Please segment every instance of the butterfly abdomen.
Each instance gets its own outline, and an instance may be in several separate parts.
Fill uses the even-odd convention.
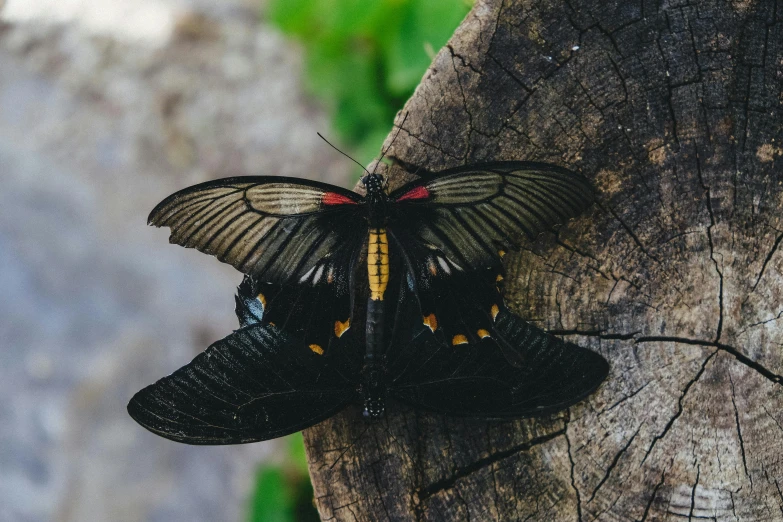
[[[389,279],[389,258],[388,241],[385,228],[370,228],[369,235],[367,261],[370,291],[371,292],[370,299],[374,301],[382,301]]]
[[[367,257],[367,265],[370,293],[367,303],[367,321],[366,328],[367,340],[366,359],[372,359],[376,353],[379,354],[383,343],[383,324],[384,304],[383,300],[389,278],[389,254],[387,234],[385,228],[370,228],[369,233]]]
[[[386,384],[383,378],[385,374],[384,339],[384,301],[370,298],[367,301],[366,336],[366,348],[362,373],[362,392],[365,407],[364,416],[373,419],[381,418],[385,410],[386,392]]]

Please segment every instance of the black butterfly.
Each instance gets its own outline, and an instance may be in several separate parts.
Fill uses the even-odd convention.
[[[128,406],[135,419],[156,432],[146,413],[168,396],[161,390],[168,385],[184,386],[183,376],[200,368],[201,381],[209,379],[203,372],[211,354],[254,354],[256,365],[282,365],[292,371],[276,370],[290,390],[285,408],[307,401],[300,414],[271,423],[288,433],[328,416],[361,393],[368,417],[383,415],[386,394],[442,412],[489,417],[518,417],[559,409],[583,398],[606,377],[607,364],[599,355],[559,341],[506,312],[495,284],[502,280],[502,252],[580,213],[592,202],[592,190],[586,179],[565,169],[539,163],[503,162],[457,168],[427,175],[387,195],[380,175],[369,174],[363,179],[367,197],[326,184],[280,177],[247,177],[213,181],[185,189],[162,201],[150,214],[150,224],[171,227],[170,241],[212,254],[250,276],[242,295],[253,295],[263,310],[263,323],[250,325],[212,346],[183,370],[141,392]],[[461,402],[449,399],[444,383],[428,398],[422,395],[426,378],[455,384],[454,372],[469,372],[459,378],[483,383],[494,372],[505,375],[502,386],[509,391],[496,397],[514,397],[519,386],[556,384],[569,394],[539,401],[502,400],[479,393],[490,385],[474,384],[472,407],[445,408]],[[241,379],[246,369],[227,363],[214,368],[226,391],[268,393]],[[248,441],[278,436],[282,433],[261,422]],[[413,379],[410,367],[429,372]],[[255,348],[233,344],[255,339]],[[268,415],[267,398],[257,402]],[[537,381],[536,375],[545,375],[554,381]],[[584,364],[585,372],[573,369],[574,363]],[[550,364],[541,359],[552,349]],[[325,401],[305,400],[308,393]],[[305,414],[311,405],[315,416]],[[306,385],[300,375],[309,375]]]

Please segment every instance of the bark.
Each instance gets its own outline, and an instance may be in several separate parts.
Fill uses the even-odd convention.
[[[781,279],[783,228],[783,133],[781,123],[783,96],[783,8],[770,1],[650,1],[554,0],[514,2],[479,1],[445,48],[440,51],[405,110],[410,114],[390,154],[395,159],[432,170],[493,159],[547,161],[578,170],[594,180],[600,199],[587,215],[507,256],[507,302],[524,318],[603,354],[613,366],[607,381],[590,399],[552,417],[504,423],[472,422],[393,407],[385,422],[366,430],[355,408],[304,432],[317,506],[324,520],[680,520],[684,517],[719,520],[783,520],[783,360],[783,312]]]

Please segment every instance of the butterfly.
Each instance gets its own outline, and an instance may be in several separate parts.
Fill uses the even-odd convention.
[[[254,292],[252,279],[247,276],[238,289],[236,310],[241,327],[197,356],[191,363],[137,393],[127,406],[132,417],[148,430],[171,440],[191,444],[232,444],[254,442],[283,436],[312,426],[356,402],[368,407],[360,336],[354,336],[338,350],[322,356],[305,346],[297,336],[263,318],[264,308]],[[393,399],[423,410],[457,416],[499,420],[546,415],[580,401],[594,391],[608,373],[609,365],[602,356],[550,335],[502,308],[495,317],[493,333],[509,342],[525,364],[518,367],[509,364],[491,336],[453,347],[443,332],[432,333],[428,327],[411,321],[402,336],[409,338],[389,352],[375,391],[384,400]],[[461,275],[467,291],[449,283],[447,293],[451,312],[469,315],[480,312],[480,302],[493,293],[494,281],[490,273]],[[405,292],[398,308],[407,318],[416,315],[413,293]]]
[[[406,400],[396,384],[407,374],[393,369],[393,359],[408,367],[432,359],[440,370],[431,369],[432,375],[456,383],[445,369],[463,359],[444,355],[456,349],[482,360],[481,369],[491,360],[499,372],[510,372],[504,387],[514,389],[514,378],[539,374],[541,360],[525,352],[554,345],[552,356],[563,369],[576,360],[593,357],[592,374],[562,373],[578,380],[574,389],[595,389],[606,376],[608,365],[599,355],[559,341],[506,311],[497,287],[504,279],[501,258],[505,251],[579,214],[592,203],[593,191],[588,181],[574,172],[548,164],[525,162],[494,162],[430,173],[387,194],[383,177],[370,172],[362,179],[366,196],[323,183],[281,177],[243,177],[212,181],[181,190],[162,201],[150,214],[149,223],[171,228],[170,242],[204,251],[234,266],[249,277],[245,284],[261,309],[263,319],[233,334],[243,338],[251,331],[272,337],[256,338],[259,361],[288,362],[307,375],[301,360],[320,361],[312,370],[318,373],[316,395],[335,384],[325,374],[341,375],[340,396],[350,403],[359,388],[368,418],[383,416],[387,394]],[[500,408],[505,416],[528,416],[555,406],[542,400],[533,407],[520,407],[513,401]],[[232,352],[231,335],[204,352]],[[560,397],[557,409],[586,396],[572,390],[570,402]],[[463,414],[494,417],[490,410],[466,409]],[[296,390],[311,389],[282,370]],[[306,349],[304,359],[288,360]],[[225,386],[243,388],[224,378]],[[421,382],[410,389],[423,390]],[[482,380],[473,374],[471,383]],[[480,345],[490,349],[475,352]],[[567,390],[571,386],[556,379]],[[137,401],[136,413],[143,409]]]

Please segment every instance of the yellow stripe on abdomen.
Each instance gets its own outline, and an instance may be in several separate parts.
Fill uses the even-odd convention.
[[[385,229],[381,228],[377,229],[371,227],[369,234],[367,262],[371,299],[378,301],[382,300],[389,280],[389,267],[388,242]]]

